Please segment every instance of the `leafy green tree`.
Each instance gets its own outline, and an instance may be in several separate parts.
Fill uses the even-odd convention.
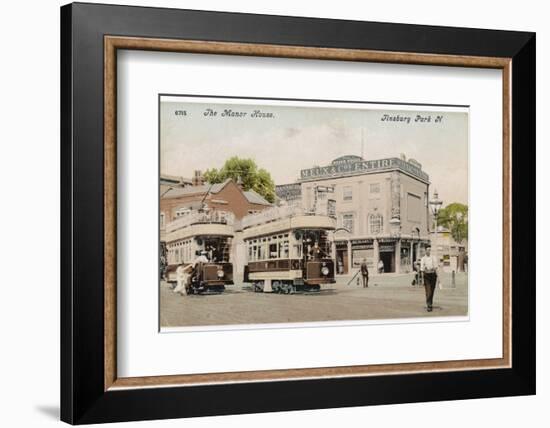
[[[461,243],[463,240],[468,238],[468,206],[460,203],[451,203],[439,211],[437,220],[438,224],[450,230],[450,232],[453,238],[457,243]]]
[[[241,180],[244,191],[253,190],[262,196],[268,201],[272,203],[275,201],[275,184],[269,172],[262,168],[258,168],[254,160],[242,158],[235,156],[227,160],[221,169],[208,169],[204,174],[205,180],[210,183],[220,183],[230,178],[237,182]]]

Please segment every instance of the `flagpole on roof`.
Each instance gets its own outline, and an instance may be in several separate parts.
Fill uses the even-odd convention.
[[[364,129],[365,128],[361,127],[361,158],[364,159]]]

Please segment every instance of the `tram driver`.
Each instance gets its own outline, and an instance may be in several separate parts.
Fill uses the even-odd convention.
[[[324,254],[322,250],[319,246],[319,245],[318,241],[315,241],[314,246],[310,248],[309,254],[311,260],[320,260],[324,255]]]
[[[209,263],[209,260],[207,256],[207,251],[203,250],[202,250],[197,254],[199,254],[193,262],[192,265],[192,273],[191,277],[193,278],[198,276],[200,274],[200,270],[198,268],[201,264],[205,263]]]
[[[210,261],[215,262],[217,258],[216,254],[216,250],[215,246],[211,245],[212,246],[207,247],[207,252],[206,250],[207,257]]]
[[[175,293],[179,293],[183,295],[187,295],[188,285],[189,279],[192,273],[193,269],[191,265],[184,266],[184,264],[180,264],[176,270],[176,278],[177,284],[173,291]]]

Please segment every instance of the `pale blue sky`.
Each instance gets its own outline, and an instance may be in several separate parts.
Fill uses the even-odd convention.
[[[191,177],[195,169],[220,168],[228,157],[235,156],[253,158],[259,166],[268,170],[277,184],[285,184],[297,180],[301,169],[330,164],[333,159],[343,155],[361,155],[362,139],[364,159],[398,157],[401,153],[420,162],[424,171],[429,174],[433,189],[437,189],[445,203],[456,202],[468,203],[468,114],[464,112],[438,112],[436,107],[431,111],[399,110],[398,106],[382,110],[365,104],[359,108],[330,108],[314,107],[309,103],[304,107],[262,105],[260,100],[257,105],[209,103],[206,99],[204,103],[176,102],[161,102],[161,173],[166,174]],[[411,123],[380,120],[386,114],[392,116],[411,117]],[[273,118],[254,119],[250,116],[255,109],[274,114]],[[225,108],[247,113],[244,117],[221,117]],[[431,116],[431,122],[415,122],[416,115]],[[208,107],[218,112],[216,117],[203,115]],[[438,115],[444,116],[440,123],[433,122]],[[185,111],[186,115],[175,115],[176,110]]]

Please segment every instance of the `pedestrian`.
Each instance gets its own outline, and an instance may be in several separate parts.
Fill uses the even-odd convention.
[[[363,259],[362,264],[361,262],[360,268],[362,279],[363,288],[368,288],[369,273],[367,264],[366,259]]]
[[[377,266],[378,270],[378,272],[379,274],[384,273],[384,264],[383,260],[380,259]]]
[[[339,274],[343,274],[344,273],[343,262],[341,259],[338,259],[338,272]]]
[[[413,262],[413,268],[414,276],[411,285],[413,286],[417,285],[419,286],[421,285],[420,280],[420,267],[421,261],[422,260],[418,259],[417,260]]]
[[[438,277],[438,263],[436,258],[431,255],[431,248],[429,245],[426,249],[426,253],[423,258],[422,256],[420,269],[424,279],[424,283],[426,296],[427,311],[430,312],[433,310],[433,299]]]

